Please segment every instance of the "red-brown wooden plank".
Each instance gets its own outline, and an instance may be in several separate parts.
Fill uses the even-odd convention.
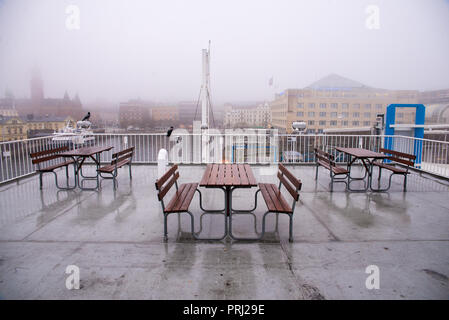
[[[185,184],[181,184],[183,185],[180,185],[179,189],[175,194],[168,204],[165,208],[165,212],[168,212],[173,211],[174,207],[175,207],[180,199],[180,195],[183,193],[187,185]]]
[[[232,184],[232,166],[230,164],[226,164],[225,167],[225,185],[231,186]]]
[[[241,185],[248,186],[249,184],[248,178],[247,175],[245,168],[243,164],[239,164],[238,167],[239,174],[240,178],[240,181]]]
[[[208,184],[208,179],[209,181],[210,174],[212,167],[212,165],[210,164],[208,164],[201,180],[200,183],[201,186],[204,186]]]
[[[214,165],[213,163],[211,173],[208,185],[215,185],[217,184],[218,176],[218,167],[215,163]]]
[[[225,166],[220,164],[221,165],[217,165],[218,167],[218,174],[217,185],[224,185],[225,173]]]
[[[276,185],[271,185],[274,193],[275,195],[278,199],[285,213],[286,212],[292,212],[291,205],[289,205],[283,196],[281,192]]]
[[[235,186],[241,185],[240,176],[239,178],[238,168],[237,164],[233,164],[231,165],[232,177],[232,185]]]
[[[256,186],[257,184],[257,182],[253,174],[251,167],[247,164],[244,165],[245,169],[249,182],[250,185],[252,185]]]

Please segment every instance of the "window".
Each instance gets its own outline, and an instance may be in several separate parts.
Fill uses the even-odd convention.
[[[377,110],[381,110],[382,108],[382,104],[376,104],[376,108]]]
[[[346,121],[343,121],[341,122],[342,126],[348,126],[348,121],[344,120]]]
[[[370,118],[371,117],[371,113],[367,112],[365,112],[364,115],[365,118]]]
[[[330,114],[331,118],[337,118],[337,112],[331,112]]]
[[[331,103],[331,108],[336,109],[337,109],[338,105],[337,103]]]
[[[398,113],[397,116],[399,118],[404,118],[404,114],[402,113]]]
[[[320,108],[324,109],[328,106],[327,105],[326,103],[320,103]]]
[[[315,133],[315,129],[308,129],[307,131],[310,133]]]
[[[297,106],[297,108],[304,108],[304,103],[298,103]]]
[[[314,120],[309,120],[308,123],[310,125],[314,125]]]
[[[303,117],[304,116],[304,112],[297,112],[297,116],[299,117]]]
[[[349,112],[342,112],[341,116],[343,117],[341,118],[348,118],[349,116]]]
[[[324,126],[326,125],[326,121],[319,121],[319,125]]]
[[[370,121],[364,121],[363,124],[365,126],[370,126],[371,122],[370,124]]]
[[[359,125],[359,121],[353,121],[352,124],[354,126],[358,126]]]
[[[323,129],[318,129],[318,133],[323,133]]]
[[[356,109],[360,109],[360,104],[353,104],[353,108]]]
[[[337,126],[337,121],[333,120],[331,122],[330,120],[330,125],[333,126]]]
[[[365,104],[365,109],[367,110],[371,110],[371,104]]]
[[[308,106],[310,108],[315,108],[315,103],[309,103]]]
[[[321,117],[326,117],[326,112],[320,112],[319,115]]]
[[[360,117],[360,113],[358,112],[354,112],[353,115],[354,118],[356,118]]]
[[[315,112],[308,112],[308,117],[314,117],[315,116]]]
[[[342,103],[342,108],[344,109],[348,109],[349,108],[349,104],[347,103]]]

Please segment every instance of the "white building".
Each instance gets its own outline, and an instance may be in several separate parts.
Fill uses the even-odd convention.
[[[268,103],[263,103],[256,106],[242,107],[235,107],[229,104],[226,108],[224,120],[224,126],[233,128],[234,127],[261,127],[266,128],[271,122],[271,111]]]

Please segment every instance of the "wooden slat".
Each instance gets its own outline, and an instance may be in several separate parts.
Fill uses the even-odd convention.
[[[179,172],[176,172],[175,174],[164,187],[161,188],[159,194],[158,193],[159,200],[162,200],[167,193],[177,180],[179,177]]]
[[[182,195],[185,190],[186,187],[188,187],[188,184],[181,184],[176,192],[168,204],[165,208],[164,212],[172,212],[174,211],[174,207],[177,205],[180,200],[180,196]]]
[[[232,166],[230,164],[226,164],[225,167],[225,184],[228,185],[232,185],[233,181],[232,174]]]
[[[111,165],[113,165],[117,162],[120,162],[126,160],[129,162],[129,159],[127,158],[131,158],[133,154],[132,153],[128,153],[130,154],[127,154],[118,158],[114,159],[111,161]]]
[[[294,176],[284,165],[280,164],[279,163],[279,168],[284,175],[285,176],[286,176],[295,187],[295,188],[300,189],[301,185],[301,181]]]
[[[218,165],[214,164],[212,167],[212,168],[208,184],[211,185],[217,185],[218,175]]]
[[[404,164],[408,166],[412,166],[412,167],[414,166],[414,162],[412,161],[407,160],[395,157],[389,157],[388,159],[392,161],[393,161]]]
[[[162,177],[157,180],[156,181],[156,189],[159,190],[160,190],[161,187],[168,179],[178,168],[178,167],[179,166],[175,165],[171,167]]]
[[[244,165],[247,176],[248,176],[249,184],[254,185],[254,186],[257,185],[257,182],[253,174],[251,167],[247,164]]]
[[[289,183],[285,178],[285,177],[282,176],[280,172],[278,172],[278,177],[281,182],[286,188],[295,200],[298,200],[298,194],[295,190]]]
[[[42,157],[40,156],[51,154],[65,151],[69,149],[68,146],[63,146],[65,147],[61,147],[47,150],[31,153],[30,152],[30,157],[33,158],[38,157]]]
[[[41,168],[37,171],[42,172],[50,172],[54,170],[55,169],[62,167],[67,166],[75,162],[73,160],[69,160],[58,164],[57,164],[49,166],[50,167]]]
[[[182,204],[179,209],[181,211],[187,211],[194,196],[196,188],[197,188],[197,184],[193,183],[191,185],[190,183],[190,188],[187,193],[186,197],[184,199]]]
[[[200,182],[200,185],[203,186],[207,184],[210,176],[210,173],[212,169],[212,165],[210,164],[208,164],[202,178]]]
[[[276,211],[281,212],[285,211],[284,210],[284,209],[278,198],[273,190],[273,186],[272,184],[268,184],[267,187],[267,191],[275,207]]]
[[[225,166],[222,165],[218,165],[218,174],[217,185],[222,185],[224,184],[225,176]]]
[[[382,163],[376,163],[375,161],[374,165],[384,168],[388,170],[390,170],[396,173],[400,173],[403,174],[408,173],[406,169],[395,167],[394,165],[390,165]]]
[[[411,154],[404,153],[393,150],[386,149],[382,148],[380,148],[379,151],[384,153],[394,155],[400,157],[407,158],[413,160],[417,159],[416,158],[416,156]]]
[[[278,189],[276,185],[272,184],[271,187],[273,191],[274,196],[277,198],[283,211],[286,212],[292,212],[291,205],[289,205],[283,196],[280,190]]]
[[[133,153],[134,149],[134,147],[129,147],[131,148],[125,149],[116,153],[112,154],[112,158],[115,158],[124,154],[129,153]]]
[[[268,192],[266,184],[261,184],[263,183],[259,184],[259,189],[260,187],[261,192],[266,204],[269,211],[275,211],[276,209],[276,208]]]
[[[33,159],[32,162],[34,164],[40,163],[48,161],[55,159],[62,158],[58,155],[56,154],[52,154],[54,155],[51,155],[43,157]]]
[[[238,170],[240,178],[240,182],[242,186],[243,185],[248,186],[249,184],[248,178],[247,175],[245,168],[243,164],[239,164],[238,166]]]
[[[241,182],[238,169],[238,165],[237,164],[233,164],[231,165],[232,175],[232,184],[233,186],[237,186],[241,185]]]

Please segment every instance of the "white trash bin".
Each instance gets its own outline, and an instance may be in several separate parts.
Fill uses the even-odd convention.
[[[167,150],[163,149],[160,149],[158,153],[158,165],[157,163],[158,169],[158,178],[160,178],[168,169],[168,154]]]

